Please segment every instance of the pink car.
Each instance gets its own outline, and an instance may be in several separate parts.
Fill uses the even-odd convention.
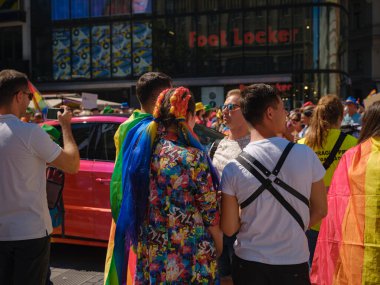
[[[121,123],[128,119],[123,115],[101,115],[97,116],[72,117],[72,131],[79,150],[81,159],[79,172],[75,175],[69,174],[65,174],[65,181],[63,193],[64,215],[62,225],[54,229],[52,242],[57,242],[98,246],[107,246],[109,236],[111,221],[110,198],[110,183],[114,167],[115,156],[114,135]],[[223,135],[213,130],[201,125],[196,125],[194,129],[201,141],[206,147],[210,147],[214,140],[223,138]],[[57,120],[44,122],[47,124],[52,125],[61,130]]]

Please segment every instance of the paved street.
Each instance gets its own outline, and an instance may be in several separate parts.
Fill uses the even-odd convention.
[[[57,244],[52,244],[51,255],[51,281],[56,285],[102,285],[103,283],[104,261],[105,263],[106,250],[105,248],[101,248],[81,246]]]

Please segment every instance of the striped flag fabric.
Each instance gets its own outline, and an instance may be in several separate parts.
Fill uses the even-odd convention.
[[[328,195],[328,214],[322,223],[314,256],[311,274],[311,284],[326,285],[355,285],[364,284],[371,285],[380,284],[380,152],[380,137],[374,137],[345,152],[334,174]]]
[[[42,96],[35,86],[29,81],[28,82],[28,86],[30,91],[33,95],[33,103],[35,110],[37,110],[43,114],[46,117],[48,106],[44,100]]]

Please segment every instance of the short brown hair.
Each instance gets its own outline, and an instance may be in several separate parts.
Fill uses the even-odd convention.
[[[163,73],[159,72],[149,72],[142,75],[138,80],[136,86],[136,94],[140,104],[144,105],[151,100],[155,96],[157,97],[164,89],[171,88],[172,84],[172,79],[167,75]]]
[[[14,95],[23,88],[27,88],[28,86],[28,80],[27,76],[23,73],[11,69],[8,69],[0,71],[0,106],[4,106],[9,105],[12,101]]]

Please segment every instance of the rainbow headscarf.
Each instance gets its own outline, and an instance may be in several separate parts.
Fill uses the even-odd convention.
[[[343,156],[334,174],[328,195],[328,216],[323,220],[314,257],[311,275],[312,284],[325,285],[335,284],[340,285],[380,284],[380,177],[380,137],[369,139],[357,146],[347,151]]]

